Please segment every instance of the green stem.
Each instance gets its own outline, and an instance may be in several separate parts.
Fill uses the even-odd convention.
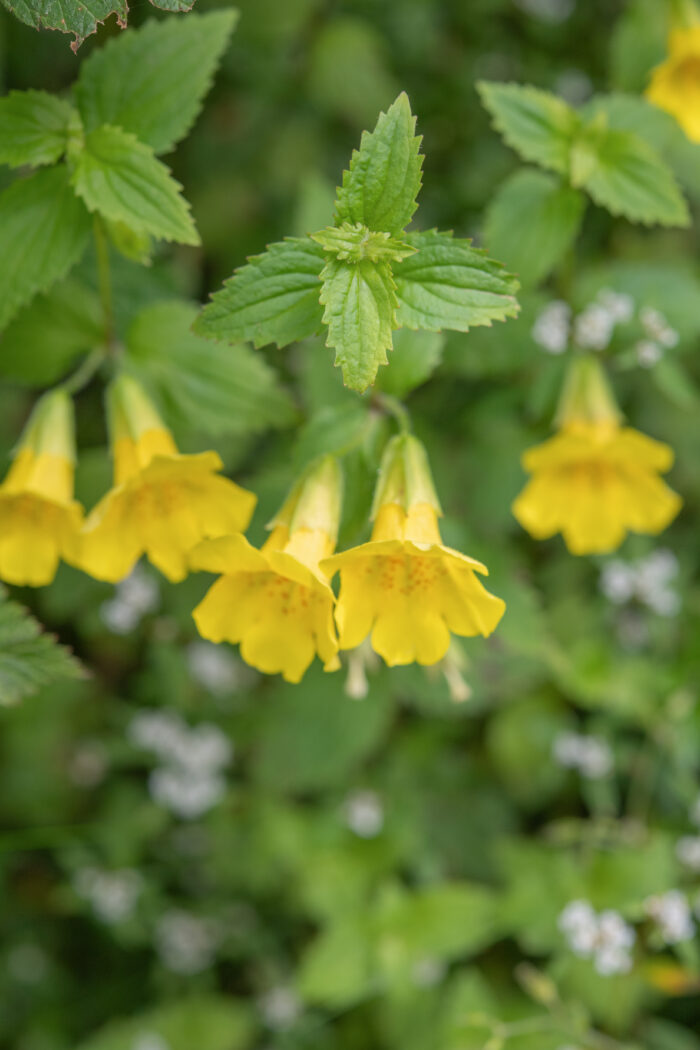
[[[97,259],[99,293],[103,315],[105,348],[109,350],[113,349],[115,344],[114,319],[109,254],[109,247],[103,223],[99,216],[95,214],[93,222],[93,229]]]
[[[391,395],[380,392],[375,393],[375,401],[385,412],[393,416],[398,425],[399,429],[402,434],[407,434],[411,432],[411,423],[410,416],[407,409],[398,399]]]
[[[85,357],[74,373],[61,384],[61,388],[65,390],[69,395],[74,395],[84,388],[91,380],[101,365],[105,358],[105,351],[102,347],[98,347]]]

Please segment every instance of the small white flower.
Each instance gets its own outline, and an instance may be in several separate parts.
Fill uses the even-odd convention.
[[[123,869],[111,871],[105,871],[95,868],[83,868],[76,873],[73,884],[76,893],[91,905],[96,918],[107,924],[115,924],[126,920],[133,912],[142,889],[143,882],[139,873],[132,869]]]
[[[625,948],[612,945],[602,945],[597,951],[594,957],[594,967],[601,976],[609,976],[629,972],[632,967],[632,958],[630,954]]]
[[[647,368],[651,368],[659,362],[663,355],[663,350],[659,343],[649,339],[645,339],[637,342],[635,346],[635,350],[638,362],[641,367]]]
[[[630,322],[634,314],[635,304],[634,299],[629,294],[625,293],[617,292],[612,289],[604,288],[597,294],[597,300],[611,316],[616,324],[624,324]]]
[[[170,1044],[159,1034],[155,1032],[144,1032],[138,1034],[128,1050],[171,1050]]]
[[[670,890],[665,893],[647,898],[644,903],[645,910],[648,916],[657,923],[663,940],[670,945],[692,939],[695,933],[691,910],[686,897],[680,890]]]
[[[193,641],[187,648],[186,653],[189,672],[193,679],[214,696],[221,697],[236,691],[241,686],[243,678],[242,665],[236,656],[229,648],[203,640]]]
[[[123,635],[131,633],[138,625],[144,615],[155,610],[159,603],[159,589],[155,579],[140,566],[136,566],[130,575],[116,586],[113,598],[103,603],[100,609],[100,615],[106,627],[113,633]]]
[[[640,319],[648,336],[663,347],[669,349],[675,347],[679,341],[679,333],[669,325],[666,317],[659,311],[651,307],[644,307],[640,312]]]
[[[570,731],[563,731],[557,735],[553,743],[553,754],[556,761],[565,768],[576,769],[580,774],[588,779],[600,779],[610,774],[613,766],[613,755],[607,743],[599,737],[580,734]]]
[[[620,914],[609,909],[597,914],[588,901],[578,900],[571,902],[565,907],[559,918],[559,926],[567,939],[569,946],[574,953],[585,958],[591,958],[596,969],[603,976],[628,972],[632,966],[631,950],[635,942],[636,936],[634,929],[626,923]]]
[[[417,961],[412,968],[412,979],[415,985],[419,987],[432,987],[440,984],[443,980],[447,972],[447,965],[443,960],[433,957],[425,957]]]
[[[133,632],[138,625],[141,618],[140,614],[125,602],[116,597],[103,602],[100,608],[100,616],[104,624],[111,633],[119,635],[127,635]]]
[[[345,824],[358,836],[364,838],[374,838],[381,832],[384,822],[384,812],[381,800],[375,792],[368,790],[352,793],[346,800],[344,807]]]
[[[558,925],[575,954],[586,956],[590,955],[595,947],[598,930],[597,914],[588,901],[580,900],[575,900],[566,905],[558,918]]]
[[[572,14],[575,8],[576,0],[515,0],[519,7],[527,13],[543,21],[553,23],[560,23],[566,21]]]
[[[676,855],[681,863],[694,872],[700,872],[700,836],[695,836],[687,835],[680,838],[676,844]]]
[[[221,801],[226,791],[226,782],[219,774],[200,773],[190,769],[174,766],[165,766],[153,770],[150,775],[148,784],[150,793],[154,801],[163,806],[181,819],[198,819]]]
[[[170,758],[173,754],[182,752],[187,734],[187,728],[181,718],[173,712],[166,710],[139,711],[131,720],[127,729],[127,735],[137,746],[153,752],[161,758]]]
[[[604,564],[601,574],[599,585],[602,592],[608,600],[616,604],[623,604],[629,601],[634,597],[637,579],[635,569],[630,565],[621,559],[614,559]]]
[[[615,317],[599,302],[590,303],[574,320],[574,339],[579,347],[596,350],[603,350],[609,345],[615,326]]]
[[[281,1031],[289,1028],[294,1024],[301,1012],[301,1001],[293,990],[287,987],[279,986],[268,991],[259,1000],[260,1011],[267,1027],[277,1031]]]
[[[567,302],[556,300],[549,303],[540,313],[537,317],[531,332],[533,340],[546,351],[552,354],[559,354],[564,352],[568,345],[570,332],[571,310]]]
[[[190,975],[202,972],[211,966],[215,958],[218,941],[215,929],[208,920],[199,918],[181,910],[172,910],[161,916],[157,923],[155,933],[155,946],[162,963],[173,972],[184,975]]]
[[[107,754],[102,744],[98,740],[90,741],[86,740],[78,744],[69,759],[68,764],[68,775],[73,783],[82,788],[93,788],[100,784],[106,775],[108,767]]]

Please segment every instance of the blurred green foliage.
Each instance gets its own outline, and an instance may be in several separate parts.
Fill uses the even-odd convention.
[[[698,902],[698,765],[700,752],[697,421],[700,298],[695,231],[635,227],[590,206],[572,257],[544,284],[524,272],[521,318],[464,335],[400,333],[383,389],[401,397],[416,385],[416,368],[429,360],[437,371],[407,397],[416,430],[427,443],[445,513],[444,540],[484,561],[509,611],[494,638],[466,643],[444,671],[354,664],[331,676],[314,667],[298,687],[259,677],[231,651],[198,641],[190,612],[209,584],[199,575],[172,587],[149,568],[115,590],[63,565],[50,588],[12,594],[78,655],[89,677],[63,680],[1,713],[0,1047],[15,1050],[660,1050],[700,1049],[700,957],[696,936],[672,940],[649,915],[648,899],[680,888],[692,909]],[[167,159],[191,204],[204,247],[164,249],[147,271],[114,256],[115,311],[124,332],[142,308],[169,313],[174,356],[196,352],[175,296],[202,301],[249,255],[292,232],[304,235],[331,222],[334,184],[360,134],[402,89],[410,96],[426,154],[420,225],[508,243],[487,212],[495,191],[520,165],[493,129],[473,87],[477,79],[527,82],[581,104],[603,91],[639,92],[665,45],[657,0],[469,0],[241,0],[239,26],[194,131]],[[548,433],[563,365],[532,338],[533,325],[551,300],[564,298],[579,313],[606,289],[632,297],[632,316],[616,326],[609,350],[614,385],[630,424],[673,445],[678,459],[670,481],[686,502],[681,516],[661,539],[633,538],[616,557],[574,559],[558,538],[539,545],[523,534],[508,510],[523,481],[519,454]],[[194,429],[186,393],[162,375],[154,377],[183,447],[190,452],[216,444],[230,471],[260,495],[252,535],[259,540],[292,475],[323,447],[349,447],[342,544],[363,538],[383,419],[360,412],[319,339],[284,352],[237,349],[243,366],[266,376],[270,393],[257,414],[241,403],[233,427],[224,423],[227,366],[216,343],[197,353],[195,373],[207,392],[207,417]],[[72,315],[74,292],[93,304],[94,260],[12,322],[0,344],[0,446],[5,464],[39,385],[53,383],[71,364],[76,326],[90,342],[84,309]],[[88,54],[118,29],[105,25],[73,55],[60,34],[35,32],[4,14],[0,18],[1,87],[65,91]],[[606,976],[596,955],[577,956],[559,921],[566,906],[577,899],[618,913],[637,930],[628,970]],[[110,482],[100,390],[92,385],[79,396],[79,498],[92,506]],[[663,152],[698,210],[697,153],[660,114],[650,118],[623,100],[615,112]],[[656,362],[639,356],[652,309],[679,335]],[[139,352],[148,358],[147,313],[130,328]],[[529,247],[515,240],[509,265],[526,270]],[[131,12],[134,26],[151,13],[144,3]]]

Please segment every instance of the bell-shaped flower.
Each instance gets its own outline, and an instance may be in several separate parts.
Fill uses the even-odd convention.
[[[513,513],[522,526],[536,539],[546,539],[561,531],[569,551],[577,555],[611,552],[619,546],[629,532],[657,534],[667,526],[679,511],[682,501],[658,475],[670,469],[674,457],[670,447],[620,423],[620,413],[599,362],[590,355],[573,360],[564,388],[557,417],[558,434],[524,453],[522,466],[533,476],[513,504]]]
[[[354,649],[369,635],[373,649],[391,666],[417,662],[426,666],[436,663],[444,657],[450,645],[450,632],[462,636],[489,635],[502,617],[506,604],[486,590],[476,574],[488,575],[485,565],[442,544],[438,523],[439,506],[424,448],[416,438],[403,434],[392,439],[384,454],[373,507],[374,526],[370,541],[325,560],[320,567],[331,575],[340,570],[340,589],[336,612],[340,649]]]
[[[172,436],[139,383],[131,377],[122,373],[108,389],[108,411],[114,466],[114,486],[88,515],[83,531],[80,558],[81,568],[97,578],[115,582],[125,577],[143,553],[170,581],[179,581],[188,574],[187,557],[192,548],[205,538],[235,533],[247,527],[256,502],[255,496],[219,474],[223,464],[218,454],[212,451],[189,455],[178,452]]]
[[[0,578],[12,584],[38,586],[48,584],[54,577],[60,559],[75,562],[83,509],[73,498],[75,455],[73,405],[65,390],[57,389],[43,396],[36,405],[14,455],[14,461],[0,488]]]
[[[700,143],[700,12],[694,0],[676,0],[676,11],[668,41],[668,57],[653,70],[645,93],[648,100],[673,116],[691,141]]]
[[[270,526],[272,533],[259,551],[240,534],[204,541],[191,553],[191,567],[221,574],[193,613],[200,635],[214,642],[240,643],[241,658],[257,669],[268,674],[281,673],[288,682],[299,682],[317,653],[327,672],[339,668],[338,646],[333,619],[334,595],[318,563],[335,549],[340,510],[341,480],[337,459],[326,455],[303,476]]]

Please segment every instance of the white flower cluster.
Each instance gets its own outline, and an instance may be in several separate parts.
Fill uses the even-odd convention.
[[[558,924],[572,951],[579,956],[592,959],[595,969],[603,976],[626,973],[632,968],[631,952],[636,938],[635,931],[616,911],[606,910],[598,914],[586,900],[576,900],[569,903],[560,914]]]
[[[143,881],[139,872],[133,869],[122,869],[110,871],[89,867],[78,870],[73,880],[73,887],[78,896],[89,902],[96,917],[105,924],[114,924],[124,921],[132,915],[143,886]]]
[[[195,916],[182,910],[174,909],[161,916],[157,923],[155,931],[155,942],[156,950],[164,966],[173,972],[183,975],[192,975],[208,969],[214,961],[219,943],[219,937],[215,926],[211,920]]]
[[[690,906],[686,897],[680,890],[671,890],[664,893],[647,898],[644,903],[645,912],[657,925],[659,933],[666,944],[671,945],[692,939],[695,933],[695,927]]]
[[[577,770],[582,776],[588,779],[600,779],[609,775],[613,767],[613,756],[609,746],[604,740],[596,736],[580,734],[572,731],[563,731],[557,735],[553,743],[553,756],[557,763],[563,767]]]
[[[267,991],[259,1000],[259,1009],[266,1027],[276,1031],[283,1031],[292,1027],[301,1012],[301,1001],[293,989],[285,986],[278,986]]]
[[[517,5],[526,13],[542,21],[556,24],[566,21],[572,14],[576,5],[576,0],[516,0]]]
[[[384,812],[381,800],[377,794],[370,790],[363,790],[352,793],[344,802],[344,818],[346,826],[361,838],[372,838],[380,834],[384,823]]]
[[[645,307],[640,310],[639,317],[645,331],[645,338],[637,342],[635,349],[638,361],[642,367],[651,368],[662,358],[665,349],[675,348],[679,340],[679,333],[671,327],[666,318],[661,312],[651,307]]]
[[[677,615],[680,608],[680,597],[673,587],[673,583],[679,572],[678,560],[671,550],[659,549],[649,555],[634,562],[628,562],[618,558],[607,561],[602,570],[600,580],[600,588],[605,597],[615,604],[622,605],[635,599],[660,616],[669,617]]]
[[[162,763],[149,776],[149,790],[153,799],[182,819],[194,819],[204,814],[220,801],[227,789],[223,771],[231,762],[233,751],[230,741],[216,725],[203,723],[192,729],[174,712],[156,710],[141,712],[134,717],[128,726],[128,735],[137,746],[155,753]]]
[[[156,580],[138,564],[129,575],[115,587],[114,597],[103,603],[100,608],[100,616],[106,627],[114,634],[126,635],[134,631],[144,616],[156,610],[160,599],[159,588]]]
[[[607,348],[612,338],[616,325],[628,323],[634,315],[634,301],[631,296],[608,289],[602,289],[592,303],[588,304],[576,318],[574,324],[574,340],[579,347],[598,351]]]
[[[559,354],[565,351],[569,343],[571,316],[571,309],[565,301],[555,300],[548,304],[540,313],[536,319],[531,334],[534,341],[547,352],[553,354]]]
[[[695,873],[700,873],[700,834],[690,834],[681,837],[676,844],[676,855],[682,864]],[[690,807],[689,816],[690,820],[696,827],[700,827],[700,795]]]
[[[243,684],[243,680],[249,676],[243,664],[229,648],[203,640],[193,641],[187,648],[186,655],[189,673],[195,681],[215,697],[222,697],[235,691]]]

